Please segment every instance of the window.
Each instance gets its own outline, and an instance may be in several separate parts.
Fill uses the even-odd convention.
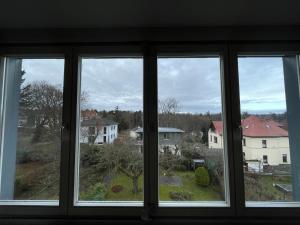
[[[262,148],[267,148],[267,140],[262,140]]]
[[[215,135],[214,138],[214,143],[218,143],[218,139]]]
[[[169,134],[168,133],[164,133],[163,136],[165,140],[169,139]]]
[[[85,143],[83,138],[79,138],[77,150],[77,172],[75,178],[79,188],[75,190],[75,205],[87,204],[98,205],[109,204],[117,207],[120,203],[141,206],[143,199],[143,155],[141,152],[143,142],[130,137],[130,131],[143,126],[142,120],[143,98],[143,62],[141,58],[97,58],[83,57],[80,59],[81,67],[81,82],[80,109],[78,113],[82,115],[88,112],[94,112],[90,119],[82,122],[78,129],[78,137],[85,136],[84,129],[85,124],[92,124],[96,127],[95,140],[92,144]],[[113,126],[118,127],[118,133],[112,134]],[[143,132],[141,127],[134,131],[136,135]],[[97,145],[97,142],[107,143],[104,145]],[[97,130],[103,130],[103,134]],[[111,125],[115,123],[119,125]]]
[[[2,118],[1,131],[1,182],[0,205],[6,204],[45,205],[59,205],[60,168],[61,136],[63,97],[64,59],[60,58],[40,58],[7,57],[1,59],[5,69],[0,79],[1,85],[1,113]]]
[[[282,157],[282,161],[283,163],[287,163],[287,154],[283,154]]]
[[[283,202],[288,202],[293,203],[300,200],[298,190],[299,184],[295,181],[295,177],[298,177],[298,171],[293,163],[298,164],[299,158],[293,153],[298,145],[295,138],[298,132],[295,127],[298,120],[295,115],[299,102],[296,98],[295,93],[299,93],[297,69],[296,60],[296,56],[267,56],[240,56],[238,59],[240,102],[242,119],[241,123],[243,135],[247,137],[249,147],[242,146],[245,153],[245,161],[247,165],[244,172],[245,194],[246,206],[251,207],[259,206],[270,207],[279,205]],[[291,163],[283,166],[283,161],[287,161],[287,154],[291,154]],[[284,173],[284,178],[276,175]],[[265,150],[260,151],[261,147]]]
[[[212,142],[212,135],[210,135],[210,142]]]
[[[159,204],[162,206],[179,206],[186,201],[186,206],[193,204],[204,205],[208,204],[226,206],[227,196],[225,190],[227,180],[224,164],[225,157],[223,144],[210,148],[209,137],[208,133],[212,122],[218,127],[218,131],[223,136],[222,97],[221,88],[220,57],[205,57],[201,58],[195,57],[181,57],[179,56],[174,58],[170,57],[158,57],[158,112],[159,124],[158,128],[159,140]],[[193,167],[193,161],[206,162],[197,168]],[[216,183],[210,181],[212,178]],[[191,163],[184,163],[185,160]],[[220,173],[214,173],[218,170]]]
[[[246,140],[247,139],[243,138],[243,146],[246,146]]]

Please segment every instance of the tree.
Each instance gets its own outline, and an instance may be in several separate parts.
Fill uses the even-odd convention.
[[[138,180],[141,175],[142,175],[143,171],[143,156],[142,154],[136,146],[130,145],[123,145],[123,147],[120,151],[120,155],[119,168],[120,171],[132,180],[133,188],[132,192],[135,194],[139,192],[138,184]]]
[[[27,116],[35,116],[35,124],[36,128],[33,135],[32,142],[39,142],[42,136],[45,126],[50,136],[60,136],[61,121],[62,117],[63,93],[59,87],[49,84],[45,81],[41,81],[39,82],[35,82],[31,84],[26,85],[21,91],[21,95],[20,104]]]
[[[158,101],[159,112],[160,114],[160,118],[159,120],[161,125],[169,127],[170,127],[173,121],[174,124],[175,115],[177,111],[178,113],[179,107],[179,102],[174,98],[166,98],[166,99]]]

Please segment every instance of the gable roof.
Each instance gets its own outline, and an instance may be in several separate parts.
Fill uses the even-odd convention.
[[[243,136],[254,137],[287,137],[289,133],[285,130],[280,127],[283,127],[279,123],[274,121],[274,120],[263,119],[256,116],[250,116],[245,119],[242,120],[241,123],[243,131]],[[213,124],[215,128],[215,132],[219,134],[220,135],[222,135],[223,129],[223,122],[221,121],[213,121]]]
[[[168,127],[159,127],[158,130],[159,133],[183,133],[184,131],[180,129]],[[143,128],[138,128],[138,129],[134,131],[138,133],[143,133]]]

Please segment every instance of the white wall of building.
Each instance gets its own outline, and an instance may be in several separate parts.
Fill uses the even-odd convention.
[[[223,148],[223,136],[216,133],[210,130],[209,129],[208,136],[208,142],[209,148]]]
[[[243,139],[245,139],[245,146],[243,146],[243,151],[245,155],[245,160],[257,160],[263,162],[263,156],[266,155],[268,159],[268,165],[291,164],[290,158],[290,154],[289,141],[288,137],[245,137],[244,135]],[[210,130],[209,129],[208,136],[208,140],[209,148],[223,148],[223,136],[216,133]],[[263,148],[262,140],[266,140],[266,148]],[[283,162],[283,155],[286,155],[287,162]],[[214,138],[217,138],[217,143],[215,143]]]
[[[243,148],[243,152],[245,153],[245,159],[248,160],[258,160],[263,161],[263,156],[266,155],[268,159],[268,164],[270,165],[289,164],[291,163],[290,159],[290,155],[289,142],[288,137],[276,137],[272,138],[268,137],[244,137],[246,136],[242,137],[245,139],[246,144]],[[266,148],[264,148],[263,149],[262,140],[266,140]],[[284,153],[287,157],[287,162],[283,162],[283,157]]]
[[[104,126],[99,129],[101,129],[99,133],[97,134],[97,129],[95,126],[95,133],[93,134],[92,135],[89,131],[89,127],[81,127],[80,132],[80,143],[89,143],[89,136],[96,135],[98,136],[97,137],[95,141],[95,144],[101,144],[105,143],[110,144],[114,142],[114,141],[118,136],[118,126],[116,125],[107,125],[109,126]],[[106,131],[106,132],[103,131],[107,130]]]

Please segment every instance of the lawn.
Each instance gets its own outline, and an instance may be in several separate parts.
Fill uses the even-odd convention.
[[[182,186],[178,187],[179,186],[169,185],[160,185],[160,192],[159,194],[160,200],[165,201],[170,201],[169,193],[172,192],[182,192],[180,191],[190,192],[192,195],[192,201],[219,201],[223,200],[220,194],[221,193],[216,192],[211,186],[205,187],[201,187],[195,183],[194,172],[192,171],[188,171],[186,172],[176,172],[175,175],[180,177],[182,180]]]
[[[170,201],[169,193],[174,191],[176,192],[180,191],[184,191],[192,193],[192,201],[218,201],[222,200],[221,195],[217,192],[211,186],[207,187],[201,187],[196,184],[194,178],[194,172],[189,171],[187,172],[176,172],[176,176],[179,176],[182,180],[182,186],[178,187],[173,185],[160,185],[160,200],[166,201]],[[143,191],[142,193],[143,185],[143,178],[144,177],[140,176],[139,181],[139,190],[140,190],[138,194],[132,194],[132,186],[133,188],[132,181],[128,177],[121,173],[120,173],[112,179],[111,183],[107,189],[107,193],[104,200],[120,201],[125,200],[132,200],[130,201],[139,200],[143,200]],[[123,188],[123,190],[117,193],[112,192],[112,187],[116,185],[121,185]]]

